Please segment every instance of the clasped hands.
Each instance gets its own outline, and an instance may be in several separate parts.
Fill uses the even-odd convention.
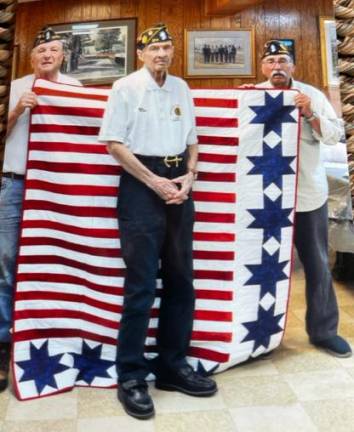
[[[173,179],[169,179],[164,177],[154,176],[150,186],[159,196],[162,199],[168,204],[181,204],[188,199],[188,195],[192,187],[194,178],[194,174],[191,172],[186,173],[186,174]]]

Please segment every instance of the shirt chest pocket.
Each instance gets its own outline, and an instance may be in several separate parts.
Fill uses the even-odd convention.
[[[169,116],[171,121],[176,122],[181,122],[182,120],[182,110],[180,105],[178,104],[173,104],[170,110]]]
[[[147,125],[149,120],[148,119],[149,117],[147,108],[143,105],[141,104],[134,109],[133,114],[133,118],[132,127],[136,130],[138,130],[144,133],[146,131]]]

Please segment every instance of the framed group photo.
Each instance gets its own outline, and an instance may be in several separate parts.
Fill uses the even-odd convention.
[[[65,59],[62,66],[62,72],[79,80],[85,85],[96,85],[109,84],[121,77],[125,76],[133,71],[135,67],[135,53],[136,21],[135,17],[130,19],[121,19],[65,24],[51,25],[54,31],[61,35],[64,45],[65,55]]]
[[[250,28],[248,29],[227,30],[207,29],[185,29],[185,35],[184,52],[185,56],[184,61],[184,77],[189,78],[233,77],[255,77],[255,53],[254,30]]]

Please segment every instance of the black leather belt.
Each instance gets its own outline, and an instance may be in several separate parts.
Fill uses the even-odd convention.
[[[2,177],[5,177],[13,179],[21,179],[23,180],[25,176],[23,175],[10,172],[4,172],[3,174],[2,172]]]
[[[169,168],[174,167],[178,167],[180,163],[184,161],[186,154],[185,152],[180,154],[171,156],[148,156],[136,154],[133,155],[142,162],[149,163],[162,163],[167,167]]]

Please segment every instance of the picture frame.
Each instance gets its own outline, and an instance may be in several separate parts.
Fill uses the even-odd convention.
[[[285,38],[283,39],[278,39],[288,50],[293,60],[294,64],[296,64],[295,44],[295,40],[293,39]]]
[[[62,72],[79,80],[83,85],[101,85],[110,84],[116,80],[134,71],[136,65],[135,46],[137,23],[136,18],[125,18],[121,19],[94,21],[76,22],[50,25],[54,31],[62,35],[62,39],[64,44],[65,58],[61,70]]]
[[[11,81],[15,80],[17,78],[18,72],[18,68],[19,50],[19,44],[17,43],[16,42],[13,46],[13,52],[11,70]]]
[[[320,41],[322,70],[323,84],[324,88],[333,87],[339,87],[339,75],[337,69],[338,59],[337,44],[336,27],[334,18],[330,16],[320,16],[319,19]]]
[[[227,78],[238,78],[255,77],[255,34],[253,28],[240,28],[232,30],[216,29],[186,29],[184,37],[184,78],[216,78],[220,77]]]

